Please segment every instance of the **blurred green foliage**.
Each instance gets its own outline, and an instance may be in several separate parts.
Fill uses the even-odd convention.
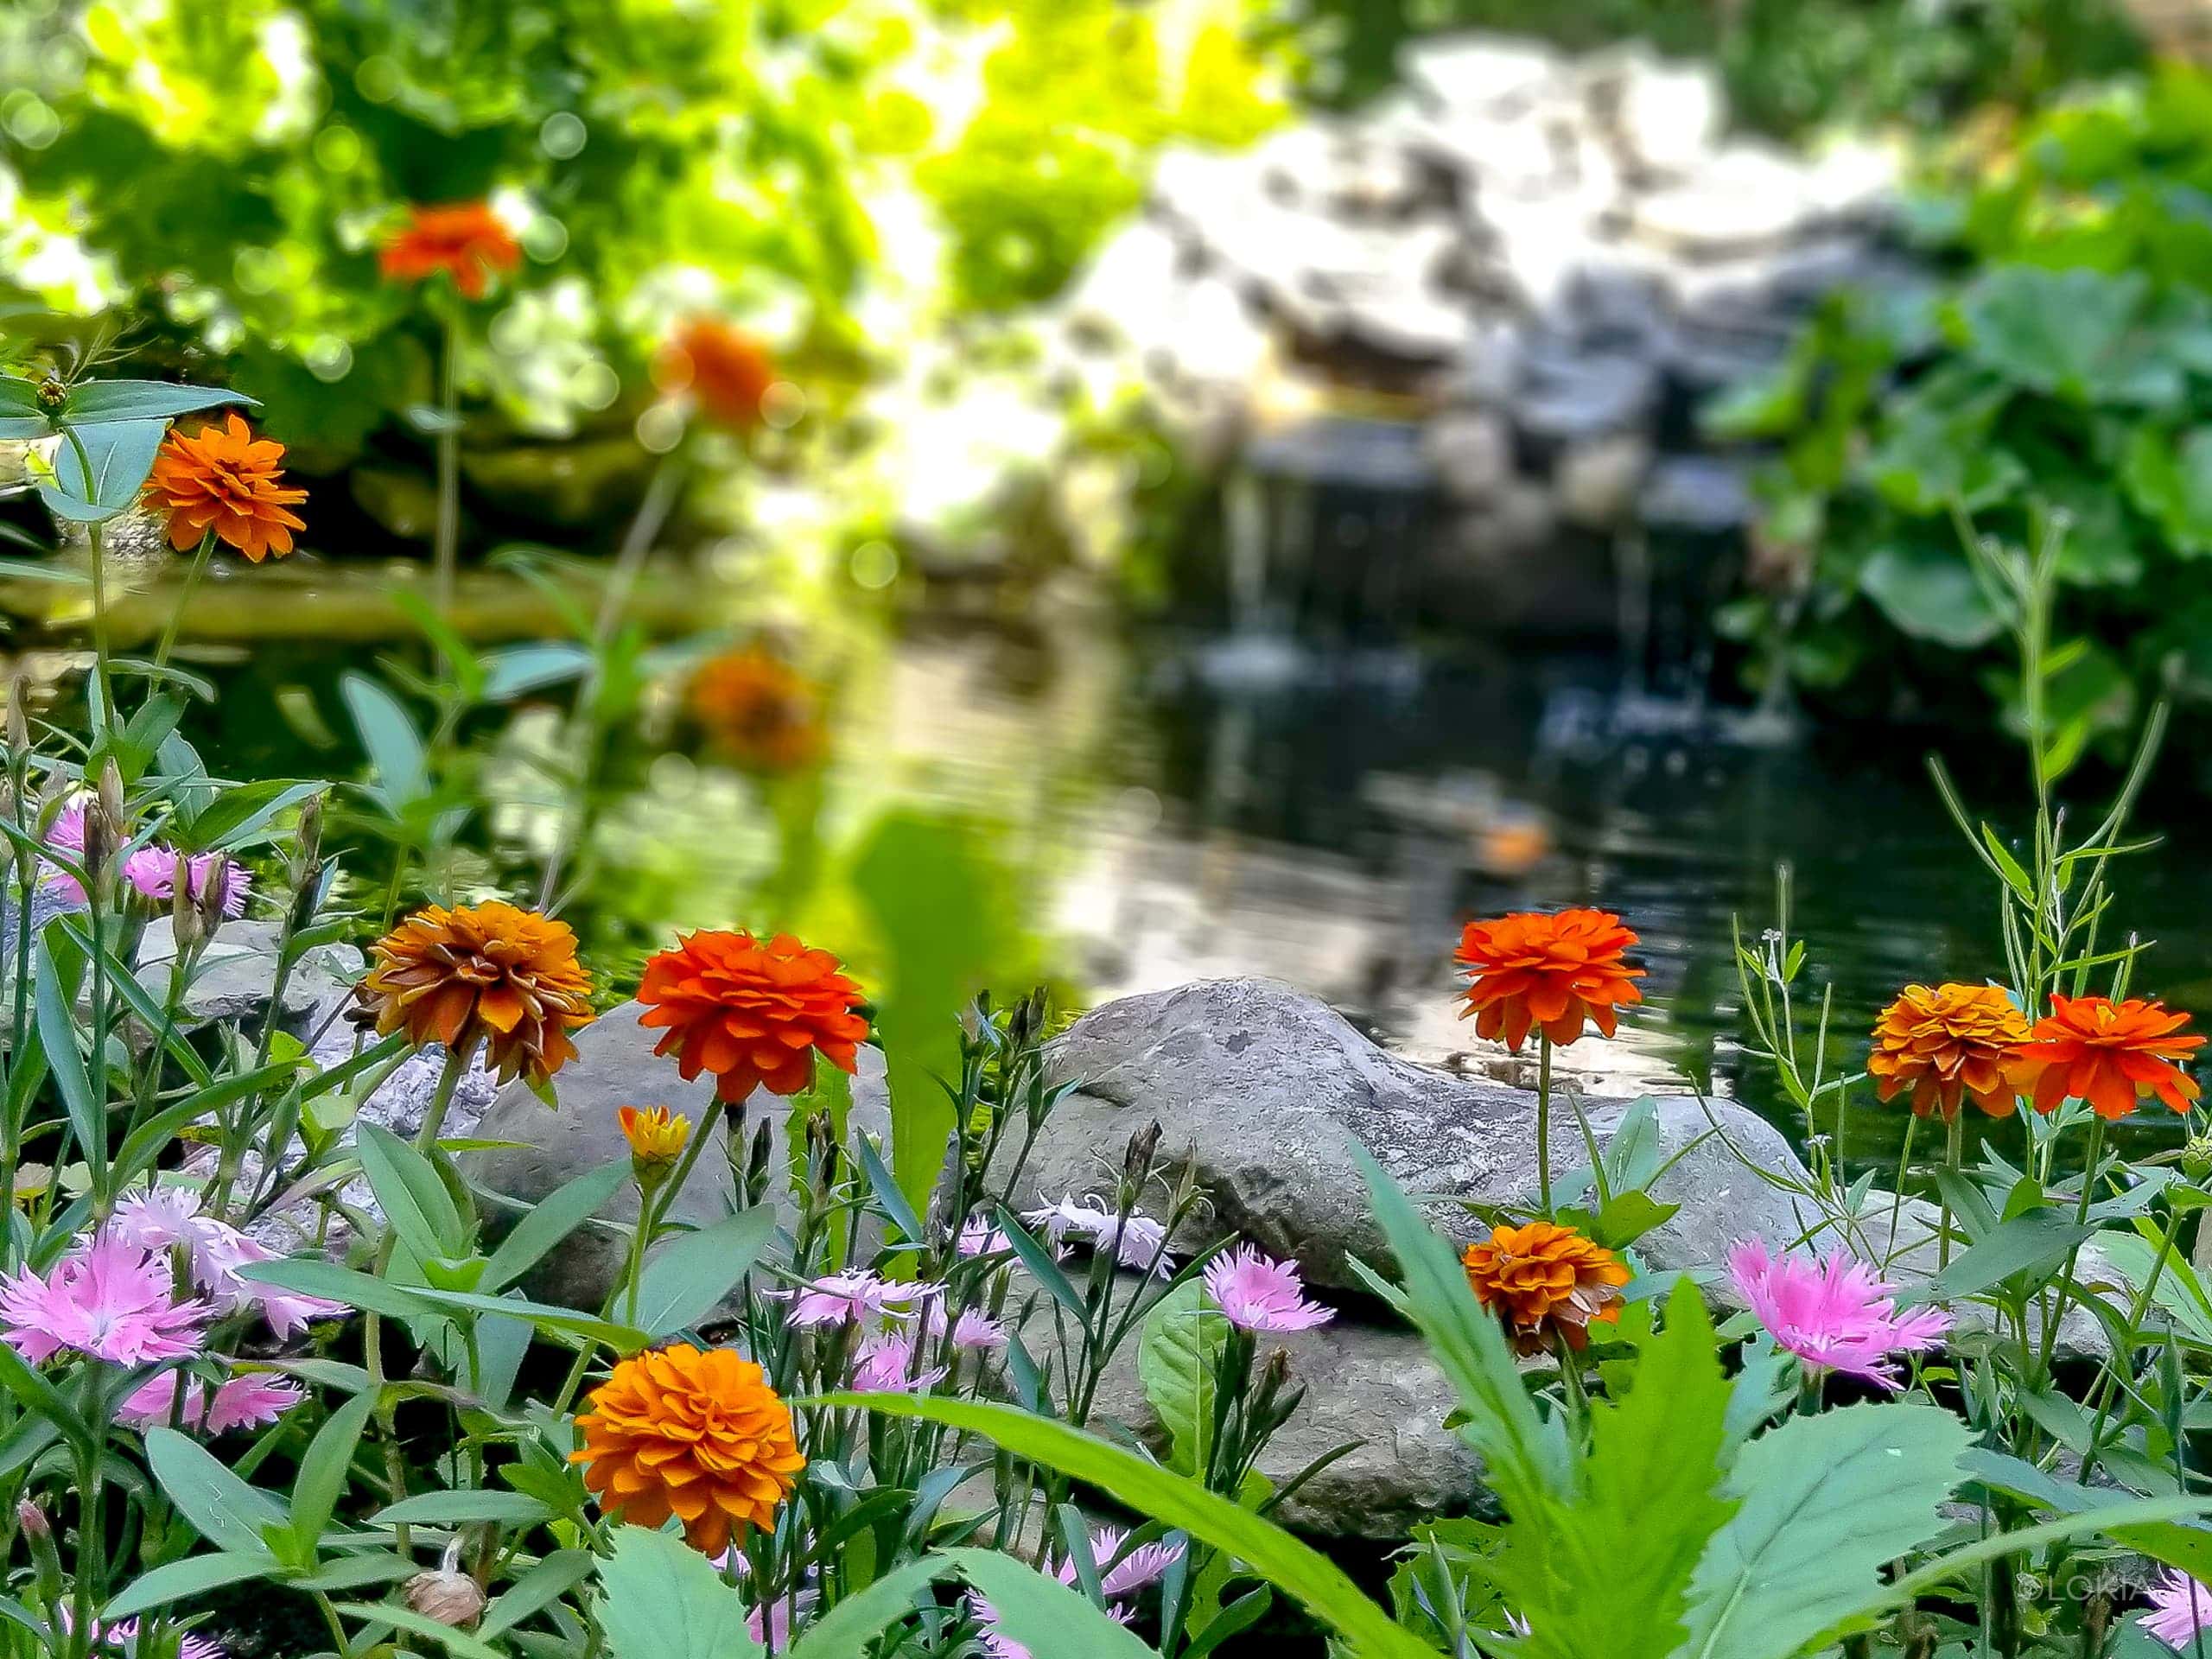
[[[1781,444],[1761,483],[1764,512],[1754,591],[1723,613],[1726,630],[1764,646],[1757,667],[1873,709],[1893,708],[1916,661],[1955,683],[1959,652],[1973,653],[1993,695],[2014,696],[1995,664],[1999,618],[1962,555],[1955,504],[1981,532],[2023,543],[2044,505],[2064,515],[2060,622],[2078,639],[2063,652],[2050,692],[2056,720],[2082,721],[2084,741],[2122,731],[2145,696],[2169,692],[2185,707],[2212,708],[2212,75],[2171,64],[2145,81],[2052,111],[2027,125],[2006,156],[1973,165],[1974,181],[1921,205],[1921,232],[1955,273],[1924,293],[1836,296],[1771,378],[1738,391],[1708,415],[1721,435]]]
[[[645,394],[653,341],[683,311],[715,310],[832,364],[897,352],[898,338],[862,338],[856,316],[879,285],[893,297],[895,326],[922,326],[946,304],[995,308],[1052,294],[1141,191],[1149,154],[1169,137],[1241,140],[1275,118],[1261,66],[1229,27],[1226,0],[1153,9],[1091,0],[20,0],[0,16],[0,308],[113,313],[133,356],[251,390],[304,470],[342,467],[400,410],[431,403],[435,331],[418,295],[379,281],[375,251],[406,205],[490,197],[518,227],[529,258],[480,325],[466,373],[472,394],[521,433],[555,437],[623,419]],[[935,209],[943,245],[886,243],[884,214],[917,198]]]
[[[1942,123],[1985,101],[2031,104],[2075,79],[2109,75],[2141,62],[2142,46],[2114,0],[1271,0],[1271,27],[1297,41],[1307,92],[1337,103],[1354,104],[1389,86],[1400,44],[1420,35],[1453,27],[1537,35],[1580,51],[1638,37],[1666,53],[1713,58],[1723,66],[1737,119],[1784,134],[1835,121]]]

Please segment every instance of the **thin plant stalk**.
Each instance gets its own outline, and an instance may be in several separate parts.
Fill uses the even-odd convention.
[[[193,556],[182,589],[172,607],[157,645],[153,661],[156,668],[164,667],[176,642],[184,616],[208,565],[216,537],[212,529],[203,535]]]
[[[459,375],[462,341],[462,318],[457,299],[444,308],[440,418],[436,438],[437,476],[437,511],[434,539],[434,607],[441,618],[450,622],[455,598],[459,522]]]
[[[1548,1034],[1540,1034],[1536,1144],[1540,1210],[1546,1219],[1551,1219],[1554,1213],[1550,1170],[1549,1128],[1553,1046]]]

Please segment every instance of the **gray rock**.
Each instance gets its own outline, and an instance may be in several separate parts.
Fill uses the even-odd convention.
[[[1359,1443],[1280,1506],[1275,1518],[1299,1530],[1331,1538],[1402,1539],[1412,1523],[1479,1508],[1485,1497],[1479,1459],[1445,1423],[1457,1403],[1451,1386],[1413,1331],[1340,1319],[1328,1326],[1262,1339],[1261,1352],[1280,1346],[1288,1353],[1293,1377],[1307,1390],[1298,1409],[1261,1453],[1258,1471],[1280,1487],[1321,1455],[1349,1442]],[[1169,1440],[1146,1399],[1135,1364],[1138,1343],[1134,1338],[1117,1353],[1102,1377],[1095,1408],[1164,1455]]]
[[[256,1029],[268,1009],[276,976],[279,923],[239,918],[222,924],[200,958],[179,1005],[180,1023],[189,1027],[230,1020]],[[328,944],[310,950],[294,965],[285,982],[279,1025],[297,1033],[320,1023],[315,1016],[343,996],[364,965],[359,951]],[[142,935],[137,957],[138,978],[158,1003],[168,996],[175,948],[172,919],[164,915],[149,923]]]
[[[1691,257],[1727,257],[1773,246],[1815,226],[1826,205],[1815,197],[1805,171],[1791,156],[1770,145],[1739,140],[1704,159],[1693,176],[1675,186],[1637,197],[1630,213],[1635,232],[1654,245]]]
[[[1725,97],[1718,71],[1709,63],[1669,63],[1641,48],[1630,48],[1598,64],[1587,80],[1590,96],[1609,122],[1627,160],[1636,166],[1657,174],[1679,174],[1691,169],[1719,141],[1726,118]]]
[[[1052,1074],[1083,1083],[1048,1123],[1033,1155],[1027,1183],[1049,1197],[1108,1189],[1130,1134],[1157,1120],[1167,1152],[1188,1151],[1212,1203],[1209,1236],[1236,1230],[1272,1254],[1295,1259],[1315,1285],[1359,1290],[1351,1257],[1381,1262],[1385,1250],[1351,1151],[1357,1141],[1410,1192],[1489,1203],[1529,1202],[1535,1194],[1535,1109],[1526,1090],[1447,1076],[1382,1053],[1325,1005],[1274,981],[1221,979],[1117,1001],[1084,1016],[1048,1052]],[[1808,1179],[1779,1131],[1727,1102],[1671,1096],[1657,1102],[1662,1156],[1681,1155],[1659,1180],[1655,1196],[1683,1207],[1639,1247],[1652,1268],[1713,1269],[1732,1238],[1754,1234],[1780,1243],[1806,1235],[1817,1223],[1810,1209],[1761,1178],[1760,1170]],[[1552,1166],[1559,1173],[1587,1161],[1573,1115],[1559,1102],[1551,1128]],[[1629,1102],[1592,1099],[1584,1106],[1601,1144],[1618,1124]],[[1448,1203],[1434,1212],[1439,1224],[1464,1236],[1473,1223]]]
[[[1429,423],[1422,435],[1422,446],[1443,492],[1456,502],[1478,503],[1493,497],[1513,476],[1512,432],[1503,415],[1483,410],[1457,410],[1446,411]]]
[[[1529,105],[1557,87],[1565,66],[1557,54],[1543,44],[1509,36],[1471,31],[1419,38],[1400,51],[1400,74],[1417,99],[1432,112],[1458,109],[1508,110]]]
[[[1751,522],[1755,508],[1749,491],[1746,463],[1717,457],[1674,455],[1662,458],[1654,467],[1643,490],[1638,510],[1643,522],[1656,528],[1714,534],[1738,529]]]
[[[1516,413],[1524,429],[1542,437],[1569,442],[1641,428],[1655,410],[1660,388],[1659,371],[1649,359],[1630,355],[1586,355],[1549,351],[1528,361],[1528,378]]]
[[[1651,463],[1651,445],[1640,433],[1624,433],[1589,440],[1567,448],[1554,465],[1554,483],[1561,517],[1571,524],[1591,529],[1609,529],[1629,518],[1636,505],[1641,484]]]
[[[640,1005],[629,1001],[607,1012],[575,1035],[578,1055],[555,1079],[559,1107],[551,1109],[520,1082],[502,1089],[474,1128],[477,1137],[516,1143],[467,1155],[464,1168],[472,1184],[518,1206],[532,1205],[575,1176],[629,1155],[616,1116],[620,1105],[665,1106],[705,1128],[713,1139],[669,1213],[677,1220],[708,1224],[728,1213],[727,1120],[715,1104],[711,1077],[684,1083],[673,1060],[652,1052],[661,1033],[639,1025]],[[625,1244],[619,1234],[587,1227],[574,1233],[542,1262],[529,1281],[531,1294],[566,1306],[598,1307],[620,1275]],[[847,1128],[875,1137],[890,1157],[891,1119],[880,1052],[863,1048]],[[745,1135],[765,1120],[772,1128],[771,1168],[788,1167],[785,1129],[791,1102],[758,1090],[744,1106]],[[608,1219],[629,1221],[636,1215],[636,1192],[626,1184],[600,1214]],[[792,1215],[787,1196],[778,1190],[775,1201],[786,1222]],[[511,1225],[516,1211],[502,1204],[502,1217],[493,1226]]]

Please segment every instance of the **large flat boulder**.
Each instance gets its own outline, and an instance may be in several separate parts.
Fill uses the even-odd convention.
[[[1275,1255],[1294,1259],[1314,1284],[1350,1291],[1362,1288],[1350,1259],[1387,1259],[1351,1147],[1363,1144],[1407,1190],[1440,1198],[1432,1217],[1446,1230],[1464,1238],[1476,1224],[1452,1200],[1529,1204],[1537,1194],[1535,1096],[1526,1090],[1446,1074],[1384,1053],[1325,1005],[1275,981],[1215,980],[1116,1001],[1084,1015],[1050,1047],[1052,1076],[1081,1083],[1046,1125],[1023,1173],[1022,1191],[1049,1197],[1110,1190],[1129,1135],[1157,1120],[1166,1152],[1190,1154],[1212,1206],[1203,1239],[1238,1232]],[[1812,1179],[1786,1139],[1765,1121],[1726,1101],[1671,1096],[1656,1101],[1661,1154],[1669,1162],[1653,1195],[1681,1209],[1638,1245],[1651,1269],[1717,1270],[1732,1239],[1757,1235],[1780,1249],[1818,1229],[1818,1211],[1783,1187]],[[1563,1098],[1554,1102],[1549,1147],[1554,1174],[1589,1161],[1575,1118]],[[1583,1102],[1594,1135],[1607,1142],[1631,1103],[1619,1098]]]

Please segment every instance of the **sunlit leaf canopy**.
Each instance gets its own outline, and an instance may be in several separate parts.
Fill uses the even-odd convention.
[[[1149,156],[1167,140],[1246,141],[1279,117],[1268,63],[1243,35],[1234,0],[1130,7],[1112,0],[916,4],[912,0],[516,0],[516,3],[105,0],[10,8],[0,31],[0,301],[18,346],[36,340],[32,312],[108,313],[128,325],[120,344],[134,362],[230,380],[257,397],[303,467],[341,467],[397,411],[432,403],[437,325],[423,293],[380,280],[376,251],[410,205],[487,199],[519,233],[525,264],[488,302],[467,378],[518,429],[554,436],[617,417],[648,393],[652,346],[676,318],[706,311],[756,328],[833,379],[861,377],[950,311],[1003,308],[1049,296],[1141,194]]]

